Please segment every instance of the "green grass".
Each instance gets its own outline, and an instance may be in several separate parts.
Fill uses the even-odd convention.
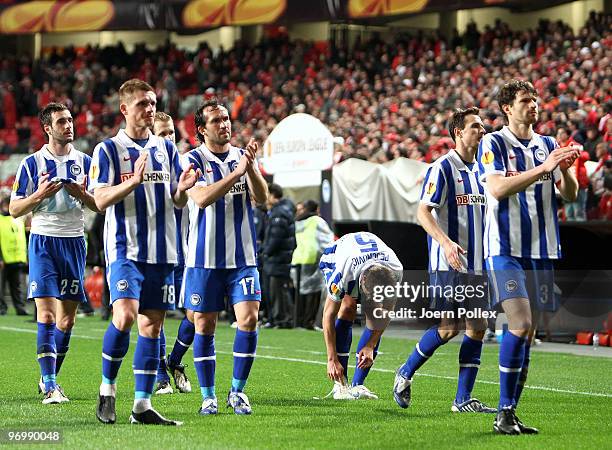
[[[527,388],[520,405],[520,419],[541,429],[540,436],[494,436],[491,415],[452,415],[449,410],[456,386],[458,344],[451,343],[442,348],[422,369],[413,386],[413,406],[402,411],[392,399],[393,371],[403,362],[413,347],[414,341],[384,338],[380,354],[366,384],[381,397],[378,401],[339,402],[331,400],[314,400],[313,396],[324,396],[330,388],[325,372],[324,344],[320,333],[297,330],[261,330],[258,355],[246,389],[255,413],[248,417],[236,416],[223,406],[231,378],[233,330],[221,322],[217,334],[217,390],[221,409],[217,417],[202,417],[197,414],[201,401],[198,392],[154,397],[154,406],[167,417],[184,421],[184,426],[172,429],[128,425],[133,389],[131,361],[136,335],[133,331],[131,346],[119,376],[117,405],[118,423],[113,426],[104,426],[97,421],[94,414],[101,373],[101,343],[106,324],[97,318],[78,319],[68,356],[58,379],[71,401],[60,405],[42,405],[36,388],[39,371],[35,356],[35,325],[15,316],[0,317],[0,352],[3,356],[0,398],[0,427],[3,431],[17,429],[60,429],[63,434],[62,446],[72,448],[290,448],[469,448],[518,447],[609,448],[611,431],[609,416],[612,397],[610,378],[612,363],[610,359],[534,352],[528,384],[536,387],[608,395],[598,396]],[[487,345],[484,351],[479,378],[473,394],[492,405],[497,404],[497,345]],[[168,346],[171,350],[179,321],[171,319],[166,326]],[[189,377],[197,391],[197,381],[190,351],[185,357]]]

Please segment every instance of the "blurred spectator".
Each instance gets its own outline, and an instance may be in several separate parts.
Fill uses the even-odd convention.
[[[319,309],[322,291],[325,286],[324,281],[318,266],[320,257],[326,245],[333,241],[334,235],[326,221],[320,216],[317,202],[313,200],[306,200],[302,205],[301,211],[296,213],[296,220],[295,225],[297,246],[293,254],[292,265],[298,266],[299,274],[298,296],[299,300],[297,310],[297,325],[309,329],[314,329],[316,316]]]
[[[586,220],[586,212],[589,183],[589,178],[587,175],[587,170],[584,163],[590,159],[588,152],[584,151],[581,151],[579,156],[574,163],[573,167],[578,181],[578,194],[575,201],[565,205],[566,220],[573,220],[582,221]]]
[[[612,170],[609,168],[604,180],[604,192],[601,198],[599,205],[599,219],[612,221]]]
[[[589,159],[593,161],[597,161],[596,152],[596,146],[603,140],[597,129],[598,128],[594,126],[592,126],[587,129],[586,134],[586,139],[583,144],[584,150],[589,153]]]
[[[294,213],[295,215],[295,207],[289,199],[283,197],[283,190],[278,184],[270,183],[267,205],[268,209],[268,217],[265,229],[263,244],[263,271],[266,282],[264,290],[269,301],[269,322],[271,326],[282,328],[291,328],[293,324],[293,301],[291,293],[292,287],[290,275],[290,268],[293,252],[296,246]]]
[[[5,315],[7,312],[7,305],[4,299],[5,287],[8,284],[12,301],[18,315],[27,315],[25,308],[24,274],[27,261],[27,245],[26,240],[25,225],[22,219],[15,219],[9,215],[9,197],[3,197],[0,201],[0,315]]]

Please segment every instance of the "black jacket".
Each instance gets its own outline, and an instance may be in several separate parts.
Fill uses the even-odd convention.
[[[293,252],[296,247],[295,228],[295,219],[294,221],[295,208],[290,200],[283,198],[270,209],[266,225],[263,246],[263,259],[264,265],[263,269],[266,276],[289,277],[291,263]]]

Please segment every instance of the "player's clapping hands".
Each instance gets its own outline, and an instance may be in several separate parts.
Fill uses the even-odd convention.
[[[62,182],[55,182],[49,181],[49,175],[48,173],[41,176],[36,194],[41,200],[54,196],[62,187]]]
[[[63,184],[63,186],[70,195],[76,199],[82,201],[85,191],[85,183],[86,183],[85,179],[84,179],[82,184],[76,183],[67,183]]]
[[[547,158],[543,164],[543,168],[548,172],[552,172],[558,165],[561,170],[565,171],[569,169],[579,155],[579,151],[576,147],[572,146],[568,146],[566,147],[558,148],[554,150],[549,154]]]
[[[177,188],[180,192],[184,192],[188,190],[194,186],[197,181],[202,175],[201,170],[199,169],[194,170],[194,164],[190,164],[181,174],[179,180],[178,186]]]
[[[134,174],[132,178],[133,182],[137,185],[143,183],[145,170],[148,157],[148,153],[142,152],[138,158],[135,162],[134,167]]]
[[[248,170],[252,170],[252,166],[255,160],[255,157],[258,150],[258,145],[254,138],[251,138],[249,142],[246,147],[245,152],[241,158],[237,167],[236,168],[237,173],[241,176],[245,174]]]

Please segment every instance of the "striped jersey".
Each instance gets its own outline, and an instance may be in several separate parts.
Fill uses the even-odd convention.
[[[388,247],[381,239],[371,232],[348,233],[326,248],[321,257],[319,267],[324,276],[328,295],[335,301],[341,301],[346,294],[358,299],[359,293],[359,278],[362,272],[374,262],[382,263],[397,272],[397,282],[401,281],[403,267],[393,250]]]
[[[251,266],[256,266],[256,238],[253,213],[246,174],[244,174],[224,196],[204,209],[200,208],[190,199],[189,204],[189,239],[186,266],[213,269],[237,268]],[[202,176],[195,186],[208,186],[219,181],[235,169],[244,153],[243,149],[231,146],[228,154],[224,161],[220,159],[203,144],[186,154],[189,163],[194,165],[194,170],[200,169]]]
[[[181,266],[185,266],[185,256],[187,253],[187,243],[189,227],[189,209],[186,207],[182,208],[175,208],[176,228],[177,256],[177,265]]]
[[[427,171],[421,194],[420,202],[433,207],[432,213],[442,231],[454,242],[461,246],[467,253],[458,255],[469,273],[481,273],[484,268],[483,243],[484,222],[486,209],[486,198],[483,187],[479,181],[478,165],[474,164],[471,170],[455,150],[451,150],[433,163]],[[438,242],[428,235],[429,261],[429,272],[451,270],[443,249]]]
[[[45,174],[49,175],[49,181],[54,178],[69,179],[73,180],[80,184],[87,183],[86,175],[90,169],[91,157],[77,150],[69,143],[70,150],[67,155],[60,156],[54,155],[45,144],[38,152],[26,157],[19,166],[13,188],[12,198],[17,199],[28,197],[34,193],[38,188],[40,178]],[[32,212],[31,233],[56,237],[78,237],[84,235],[83,203],[71,196],[66,189],[62,188],[52,197],[43,200]]]
[[[106,209],[104,235],[106,260],[109,264],[114,261],[124,259],[154,264],[177,264],[177,250],[176,221],[172,197],[175,193],[182,170],[177,149],[171,141],[151,134],[143,148],[131,139],[123,129],[116,136],[106,140],[95,147],[90,175],[92,190],[101,187],[118,185],[133,176],[135,162],[143,151],[148,153],[143,183],[121,201]]]
[[[485,223],[485,236],[484,241],[485,257],[501,255],[535,259],[558,259],[561,255],[555,191],[555,183],[561,179],[561,170],[557,167],[554,172],[545,174],[537,181],[523,191],[499,201],[487,192],[488,208]],[[486,185],[486,177],[492,174],[499,174],[507,177],[514,176],[540,165],[558,145],[553,138],[533,133],[530,141],[526,147],[517,139],[506,125],[502,130],[485,135],[480,144],[478,154],[481,182]]]

